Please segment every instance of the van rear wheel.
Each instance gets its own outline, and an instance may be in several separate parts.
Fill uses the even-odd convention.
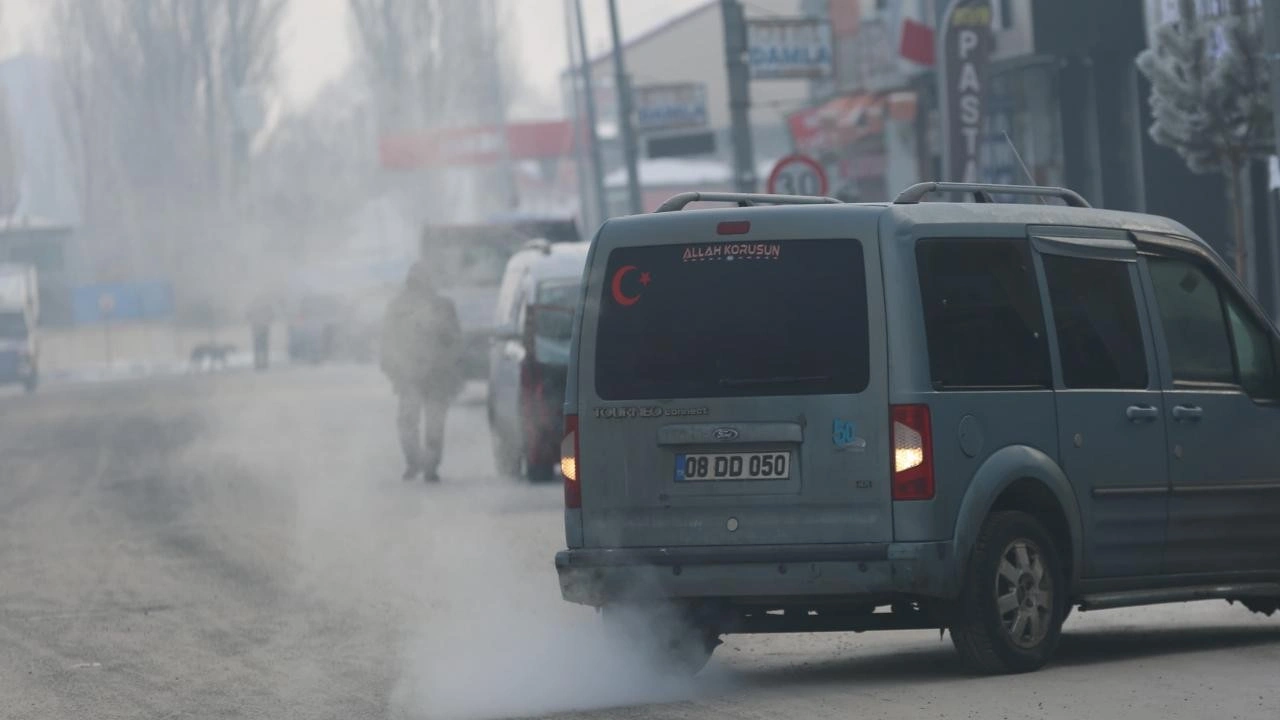
[[[612,638],[626,643],[626,647],[635,651],[645,660],[653,664],[660,672],[689,677],[695,675],[703,669],[720,643],[719,632],[713,627],[696,621],[687,607],[672,603],[651,603],[647,604],[623,604],[604,606],[601,611],[606,631]]]
[[[1028,672],[1038,669],[1047,663],[1058,644],[1065,615],[1066,589],[1065,575],[1058,551],[1047,532],[1035,518],[1023,512],[1000,512],[990,516],[982,528],[969,563],[964,589],[953,610],[951,629],[953,643],[968,666],[981,673],[991,674]]]

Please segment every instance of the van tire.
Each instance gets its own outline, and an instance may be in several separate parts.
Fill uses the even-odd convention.
[[[981,530],[970,559],[963,589],[953,608],[950,626],[953,643],[967,666],[981,674],[1011,674],[1037,670],[1047,663],[1059,644],[1067,599],[1065,575],[1059,552],[1049,534],[1035,518],[1023,512],[997,512],[988,517]],[[1003,597],[1017,603],[1002,613],[998,598]]]
[[[661,673],[691,678],[704,668],[721,642],[718,631],[709,626],[696,622],[687,608],[675,603],[651,603],[647,604],[623,604],[607,605],[600,608],[606,630],[612,638],[626,643],[627,649],[635,650]]]

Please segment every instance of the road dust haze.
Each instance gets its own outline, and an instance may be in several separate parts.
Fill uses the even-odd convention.
[[[693,693],[693,680],[668,674],[651,664],[644,651],[623,637],[605,631],[596,612],[562,604],[548,557],[520,563],[521,533],[494,516],[462,514],[447,520],[442,513],[432,513],[436,549],[428,553],[428,581],[438,577],[440,584],[420,613],[411,614],[406,623],[410,630],[404,646],[404,668],[393,696],[393,707],[409,716],[476,718],[534,715],[553,711],[656,702],[685,698]]]
[[[401,482],[391,389],[370,371],[361,370],[329,388],[331,415],[267,407],[251,392],[223,399],[200,440],[178,462],[187,468],[225,465],[233,458],[242,481],[233,486],[213,481],[205,503],[222,503],[242,518],[237,533],[219,532],[216,541],[238,557],[284,554],[289,575],[277,579],[287,603],[279,610],[281,623],[319,623],[334,638],[331,647],[298,659],[276,678],[281,696],[311,692],[334,675],[334,667],[367,661],[388,666],[376,673],[389,679],[366,690],[385,693],[387,713],[394,718],[493,718],[683,699],[694,695],[694,681],[653,666],[650,655],[632,641],[607,632],[597,612],[561,601],[552,557],[563,545],[559,485],[533,486],[496,476],[489,458],[489,438],[472,431],[483,423],[482,386],[470,385],[452,409],[440,486]],[[703,691],[718,684],[713,669],[697,679]],[[377,406],[347,401],[377,393]]]
[[[495,717],[683,697],[692,689],[647,666],[631,643],[607,637],[595,612],[561,602],[552,557],[563,545],[559,489],[499,477],[491,464],[481,384],[470,386],[453,411],[440,485],[402,482],[393,393],[368,356],[341,357],[331,368],[282,367],[286,334],[316,307],[345,307],[339,327],[366,330],[368,297],[390,296],[415,257],[446,264],[419,240],[428,224],[473,223],[516,208],[502,168],[436,167],[394,173],[379,166],[379,136],[390,129],[487,126],[500,122],[522,79],[512,63],[521,37],[495,4],[464,0],[353,0],[342,3],[353,60],[303,107],[282,106],[276,82],[288,36],[308,29],[299,2],[157,0],[144,8],[109,0],[59,0],[47,21],[56,68],[69,82],[68,120],[85,129],[83,185],[82,284],[162,280],[172,288],[172,315],[145,328],[149,353],[175,356],[165,367],[183,368],[195,342],[230,348],[236,365],[248,363],[249,319],[265,306],[273,317],[273,366],[257,376],[170,378],[165,384],[107,393],[140,417],[137,433],[122,414],[115,421],[136,448],[76,417],[112,408],[71,408],[49,422],[52,437],[90,425],[84,456],[92,464],[79,476],[98,483],[137,540],[140,567],[163,574],[166,584],[107,572],[104,588],[68,571],[68,595],[119,594],[124,607],[164,607],[173,619],[148,631],[166,643],[164,658],[140,648],[135,676],[155,677],[155,697],[170,695],[178,708],[193,702],[193,686],[239,694],[219,700],[248,714],[278,716],[278,704],[308,698],[290,716],[356,716],[377,708],[394,717]],[[139,362],[122,342],[99,361],[105,365]],[[106,448],[94,459],[92,441]]]

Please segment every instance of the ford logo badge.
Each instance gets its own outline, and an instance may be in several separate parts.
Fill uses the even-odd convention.
[[[713,435],[716,440],[721,441],[730,441],[738,439],[740,435],[739,431],[737,429],[729,427],[722,427],[714,430]]]

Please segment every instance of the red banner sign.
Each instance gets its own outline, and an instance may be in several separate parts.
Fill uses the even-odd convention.
[[[477,127],[414,131],[389,134],[380,138],[379,147],[382,167],[394,170],[407,170],[439,166],[479,166],[496,164],[502,157],[503,128],[497,126]],[[506,128],[506,140],[511,160],[537,160],[570,156],[573,148],[573,131],[572,122],[560,121],[509,124]]]

